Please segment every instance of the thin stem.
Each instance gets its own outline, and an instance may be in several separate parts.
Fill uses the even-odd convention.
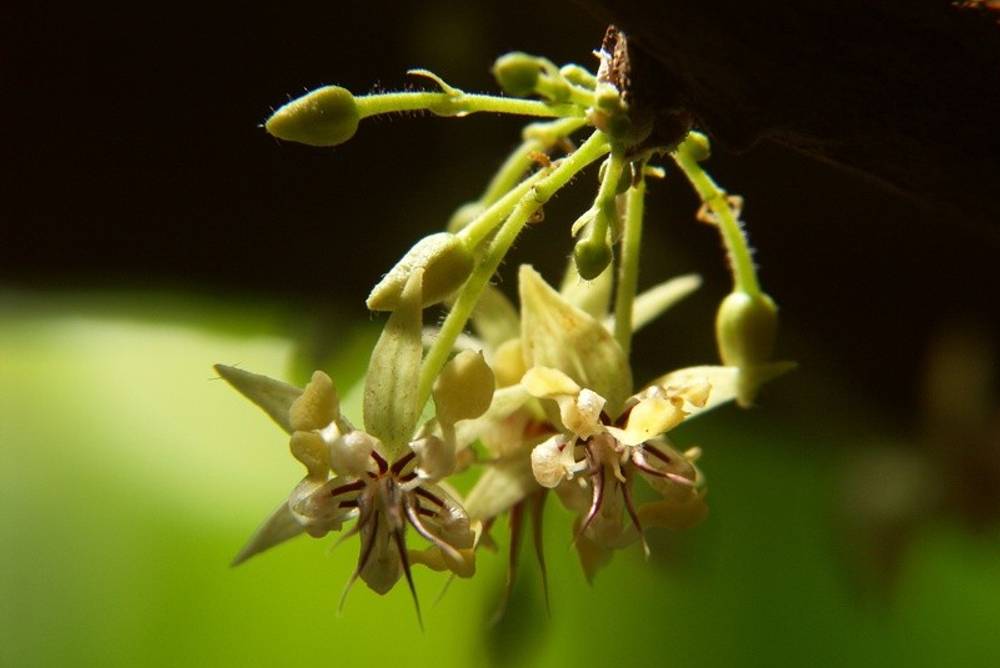
[[[550,122],[532,124],[526,128],[523,141],[508,157],[490,182],[479,202],[488,207],[518,184],[534,163],[531,153],[548,151],[559,141],[584,126],[587,121],[583,118],[566,118]]]
[[[545,175],[545,171],[540,171],[522,182],[512,189],[491,205],[488,209],[478,216],[459,232],[458,236],[463,239],[469,248],[474,248],[488,236],[511,213],[521,200]]]
[[[619,266],[619,275],[615,303],[615,317],[614,336],[628,359],[633,331],[633,310],[637,288],[646,185],[645,178],[640,176],[638,183],[628,190],[624,228]]]
[[[361,118],[379,114],[403,111],[429,110],[440,115],[453,116],[479,112],[490,112],[539,117],[579,117],[584,115],[585,109],[571,104],[550,104],[540,101],[480,94],[465,94],[453,95],[442,92],[398,92],[354,97],[358,112]]]
[[[760,287],[746,237],[726,198],[726,192],[717,185],[693,157],[690,137],[680,144],[672,155],[676,163],[685,174],[701,199],[711,209],[718,221],[718,226],[727,252],[734,281],[735,288],[752,296],[760,295]]]
[[[425,405],[430,396],[434,381],[448,359],[455,341],[462,332],[477,303],[480,296],[519,233],[537,210],[556,192],[567,184],[578,172],[609,151],[607,135],[596,130],[578,149],[562,160],[534,184],[521,199],[510,215],[497,231],[484,256],[462,288],[455,302],[440,329],[438,336],[424,358],[418,388],[418,405]]]

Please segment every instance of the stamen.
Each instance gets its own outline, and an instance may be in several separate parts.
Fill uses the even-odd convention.
[[[605,486],[604,477],[604,467],[602,466],[594,473],[598,473],[593,477],[593,488],[592,503],[587,515],[573,539],[573,544],[582,535],[599,512],[603,502]]]
[[[444,500],[422,487],[419,487],[414,490],[416,494],[417,494],[431,501],[440,507],[444,507]]]
[[[672,461],[669,456],[664,453],[656,447],[647,442],[642,445],[642,450],[649,452],[659,459],[668,464]]]
[[[397,529],[393,534],[395,544],[400,557],[407,583],[412,596],[419,625],[422,631],[424,631],[424,626],[418,598],[413,580],[409,558],[406,548],[402,530]]]
[[[503,618],[513,589],[513,585],[516,578],[518,560],[522,534],[524,502],[520,501],[510,508],[509,517],[509,524],[511,536],[509,548],[507,576],[503,595],[499,606],[490,623],[492,625],[496,625]]]
[[[335,497],[347,492],[360,490],[364,488],[366,484],[363,480],[357,480],[357,481],[336,487],[330,493],[330,497]]]
[[[342,534],[330,549],[336,549],[340,544],[358,534],[373,517],[378,515],[371,508],[366,512],[359,502],[359,507],[361,513],[356,523],[347,531]],[[377,529],[377,521],[376,526]]]
[[[640,470],[647,474],[657,477],[663,478],[667,478],[667,474],[651,467],[646,464],[640,459],[638,455],[634,455],[631,462]]]
[[[461,560],[461,555],[455,548],[439,537],[433,534],[422,522],[419,517],[418,512],[410,502],[405,502],[405,511],[411,523],[420,535],[435,545],[453,559],[457,561]]]
[[[544,556],[543,514],[548,491],[546,488],[534,494],[532,507],[532,516],[533,540],[536,558],[540,572],[547,615],[551,617],[551,611],[546,564]]]
[[[380,474],[385,474],[388,469],[388,464],[386,460],[380,455],[376,451],[372,450],[370,456],[376,463],[378,467]]]
[[[633,524],[639,533],[645,556],[648,559],[650,555],[650,549],[646,539],[644,531],[635,508],[632,497],[630,486],[628,483],[619,483],[619,487],[621,488],[627,512]]]
[[[667,472],[664,476],[672,481],[681,485],[694,488],[695,482],[687,478],[678,474]]]
[[[371,513],[374,517],[371,537],[366,544],[363,544],[362,549],[356,569],[349,580],[340,599],[338,606],[338,615],[342,613],[348,595],[353,585],[356,581],[367,564],[373,551],[375,542],[375,534],[377,533],[379,517],[378,513]],[[352,532],[348,535],[354,535],[358,530],[363,520],[359,520]],[[339,544],[348,534],[344,535]]]
[[[416,454],[412,449],[411,451],[393,463],[390,469],[393,474],[398,476],[406,465],[415,458]]]
[[[624,428],[633,409],[636,404],[633,404],[625,409],[621,415],[614,421],[612,426]],[[612,424],[610,418],[606,424]]]

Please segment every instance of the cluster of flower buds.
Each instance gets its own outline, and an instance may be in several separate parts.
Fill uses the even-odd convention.
[[[532,123],[478,200],[461,205],[443,230],[420,239],[376,285],[366,300],[369,310],[389,312],[366,373],[361,428],[342,414],[333,381],[319,370],[304,389],[220,364],[217,372],[289,433],[291,454],[305,466],[306,475],[239,553],[237,563],[303,532],[318,538],[334,530],[361,537],[353,583],[358,578],[382,594],[404,577],[412,590],[411,566],[419,564],[467,578],[474,573],[476,553],[497,517],[508,513],[513,559],[527,508],[535,521],[536,553],[543,568],[540,521],[549,489],[576,515],[574,542],[588,578],[617,550],[639,541],[648,552],[644,531],[651,527],[688,528],[705,517],[705,478],[696,466],[700,448],[678,449],[667,436],[680,423],[733,399],[748,406],[761,384],[791,367],[771,360],[777,325],[775,302],[761,290],[734,203],[705,173],[699,163],[708,157],[708,139],[693,131],[674,146],[650,145],[650,117],[630,103],[627,40],[611,27],[599,52],[596,74],[576,64],[559,67],[544,58],[514,52],[497,59],[493,71],[506,96],[464,93],[424,69],[410,72],[434,82],[439,90],[355,96],[336,85],[320,88],[277,109],[265,127],[279,139],[330,147],[352,138],[367,115],[421,109],[446,117],[488,111],[551,119]],[[664,176],[650,161],[666,156],[687,176],[704,203],[704,218],[719,228],[734,277],[734,290],[719,307],[716,329],[721,364],[677,369],[636,387],[629,360],[633,334],[699,286],[698,276],[682,276],[637,293],[646,179]],[[593,205],[567,227],[577,243],[558,291],[528,265],[519,268],[519,309],[490,282],[525,224],[537,219],[544,204],[586,167],[600,160],[599,185]],[[481,468],[475,483],[463,500],[446,478],[470,466]],[[632,490],[638,477],[656,493],[657,501],[638,504]],[[439,304],[448,311],[440,326],[426,328],[424,311]],[[411,548],[407,534],[412,531],[427,545]]]

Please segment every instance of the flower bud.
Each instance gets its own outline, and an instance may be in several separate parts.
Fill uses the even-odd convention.
[[[701,162],[708,159],[711,154],[711,147],[707,136],[699,132],[690,131],[684,141],[685,146],[691,158],[698,162]]]
[[[577,271],[583,280],[592,280],[598,277],[610,263],[612,258],[612,251],[606,240],[587,237],[579,241],[574,248],[574,259]]]
[[[720,305],[716,319],[716,336],[720,357],[725,365],[742,368],[748,368],[763,364],[769,361],[775,342],[778,322],[777,308],[772,299],[765,294],[752,295],[741,291],[734,291],[725,298]]]
[[[434,385],[433,394],[439,421],[446,424],[453,424],[459,420],[477,418],[489,408],[493,396],[495,385],[494,375],[481,353],[466,350],[459,353],[443,368]]]
[[[492,71],[497,82],[504,91],[510,95],[521,97],[529,96],[534,92],[540,76],[540,66],[537,58],[521,52],[512,52],[502,56],[495,61]]]
[[[360,117],[353,95],[344,88],[336,86],[325,86],[287,103],[274,112],[265,125],[267,132],[277,138],[288,141],[292,141],[314,146],[334,146],[346,142],[356,133]]]
[[[473,255],[460,238],[451,233],[441,232],[425,237],[412,247],[372,290],[366,302],[369,309],[375,311],[391,311],[396,308],[409,276],[418,268],[424,271],[422,291],[422,306],[426,307],[443,301],[464,283],[472,271],[474,263]]]

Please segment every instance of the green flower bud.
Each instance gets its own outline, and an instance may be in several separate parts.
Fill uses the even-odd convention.
[[[585,280],[592,280],[598,277],[610,263],[612,259],[612,251],[606,240],[587,237],[579,241],[574,248],[574,259],[578,274]]]
[[[745,369],[768,363],[773,350],[777,332],[778,321],[777,308],[772,299],[765,294],[753,295],[740,291],[734,291],[721,302],[716,319],[716,336],[720,357],[725,365]]]
[[[495,61],[492,71],[496,80],[502,89],[507,93],[514,96],[523,97],[530,95],[534,92],[540,76],[540,66],[537,58],[521,52],[512,52],[502,56]]]
[[[353,95],[346,89],[336,86],[326,86],[313,91],[282,106],[267,120],[265,127],[268,133],[279,139],[297,142],[313,146],[334,146],[346,142],[356,133],[360,117]]]
[[[705,134],[691,130],[688,134],[684,142],[691,158],[698,162],[701,162],[708,159],[711,154],[711,148],[709,140]]]
[[[493,397],[495,386],[494,373],[486,362],[481,352],[466,350],[459,353],[443,368],[434,385],[433,394],[438,420],[446,424],[453,424],[459,420],[476,418],[483,414],[489,407]]]
[[[403,290],[411,274],[418,269],[423,269],[422,307],[426,307],[441,302],[461,286],[472,272],[474,261],[473,255],[460,238],[451,233],[441,232],[423,238],[409,250],[372,290],[367,300],[368,309],[375,311],[391,311],[396,308]]]

